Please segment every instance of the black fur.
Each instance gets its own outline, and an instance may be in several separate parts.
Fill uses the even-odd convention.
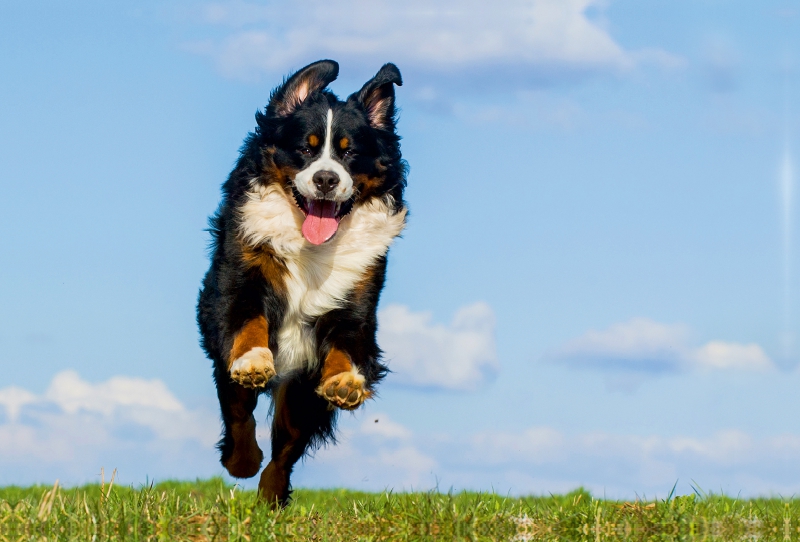
[[[278,355],[278,331],[286,313],[286,300],[274,278],[265,277],[260,267],[248,265],[243,251],[248,249],[238,233],[239,215],[252,179],[264,185],[279,183],[303,205],[286,172],[298,172],[316,158],[307,145],[308,135],[317,130],[328,108],[335,110],[338,131],[352,143],[347,151],[337,148],[335,157],[356,179],[381,179],[357,186],[353,197],[344,206],[348,212],[372,198],[392,196],[396,212],[404,207],[403,195],[407,167],[401,156],[395,121],[394,86],[402,84],[400,73],[393,64],[387,64],[359,90],[342,102],[325,87],[338,75],[338,64],[326,59],[308,66],[289,77],[273,91],[265,111],[256,113],[256,128],[245,140],[235,167],[222,188],[222,202],[210,222],[211,244],[211,264],[200,291],[197,317],[203,347],[213,364],[224,429],[218,447],[224,465],[234,453],[234,427],[244,427],[251,418],[260,392],[273,395],[272,462],[262,476],[262,495],[285,504],[289,494],[288,476],[294,463],[308,451],[333,440],[336,411],[314,391],[320,380],[319,369],[275,377],[263,391],[250,390],[232,381],[227,368],[235,336],[247,322],[263,314],[269,325],[269,349]],[[312,322],[321,361],[333,347],[348,354],[365,378],[369,391],[387,374],[376,339],[377,324],[376,311],[386,272],[386,256],[378,257],[357,293],[355,288],[342,308],[331,311]],[[283,263],[268,243],[262,247],[254,247],[279,268]],[[253,465],[261,463],[260,453],[254,453]],[[265,477],[273,477],[272,482],[264,483]]]

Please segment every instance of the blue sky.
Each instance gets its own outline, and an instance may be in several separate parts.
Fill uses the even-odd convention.
[[[356,2],[257,3],[243,2],[11,2],[0,5],[0,215],[3,294],[0,311],[0,483],[82,483],[116,467],[123,483],[221,474],[213,447],[219,426],[209,364],[198,346],[193,304],[207,263],[205,224],[256,111],[285,74],[318,58],[335,58],[342,68],[332,90],[347,96],[388,60],[399,64],[406,84],[398,90],[404,155],[411,165],[407,198],[412,213],[407,231],[391,250],[389,276],[381,307],[381,339],[395,372],[364,411],[342,417],[342,442],[299,467],[294,483],[301,486],[410,489],[435,486],[529,493],[564,491],[582,485],[609,496],[666,495],[676,481],[682,494],[694,483],[705,489],[745,495],[800,492],[800,366],[800,287],[794,188],[800,116],[800,7],[794,2],[521,0],[498,5],[479,2]]]

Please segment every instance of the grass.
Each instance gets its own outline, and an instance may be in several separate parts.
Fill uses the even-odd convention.
[[[395,540],[415,541],[436,540],[505,541],[554,540],[800,540],[800,500],[768,499],[745,500],[701,493],[652,501],[625,502],[597,499],[582,489],[560,496],[514,498],[482,493],[366,493],[344,490],[296,490],[293,505],[276,513],[258,505],[255,493],[225,485],[220,478],[194,482],[168,482],[137,489],[103,484],[67,489],[40,486],[0,488],[0,541],[45,540],[49,541],[94,540],[193,541],[231,540],[366,541]]]

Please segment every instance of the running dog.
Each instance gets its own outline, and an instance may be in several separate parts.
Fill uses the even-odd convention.
[[[338,76],[338,63],[322,59],[294,73],[272,92],[266,110],[256,113],[256,129],[246,137],[235,167],[222,188],[222,203],[210,220],[211,264],[199,296],[197,316],[203,348],[212,361],[224,428],[218,447],[223,465],[233,477],[246,478],[257,475],[264,456],[256,441],[254,411],[260,394],[267,393],[272,399],[271,459],[260,477],[259,496],[274,506],[286,506],[290,495],[290,476],[294,465],[305,453],[334,440],[334,426],[338,409],[354,410],[374,394],[376,384],[388,373],[376,341],[376,309],[385,278],[388,247],[404,228],[407,211],[403,198],[407,167],[402,158],[396,127],[395,88],[403,83],[396,65],[386,64],[359,90],[342,102],[326,87]]]

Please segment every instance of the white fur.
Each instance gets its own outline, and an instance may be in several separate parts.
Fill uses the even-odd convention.
[[[230,368],[230,373],[239,372],[244,372],[246,373],[261,370],[273,364],[273,357],[269,348],[263,347],[254,347],[233,362]]]
[[[301,228],[305,215],[288,197],[282,187],[276,185],[260,186],[252,187],[241,213],[240,232],[245,242],[253,246],[269,243],[279,257],[283,259],[288,270],[286,278],[287,304],[285,316],[278,329],[278,353],[275,360],[275,367],[279,374],[305,366],[312,368],[318,364],[316,340],[312,326],[314,319],[342,305],[347,295],[376,259],[385,254],[393,240],[404,229],[406,212],[405,207],[395,214],[392,199],[374,199],[355,207],[351,213],[341,219],[336,236],[321,245],[312,245],[302,236]]]
[[[293,181],[300,194],[308,199],[319,199],[318,190],[313,181],[313,175],[319,171],[330,171],[336,173],[339,177],[340,181],[335,190],[325,198],[343,203],[353,195],[353,179],[342,164],[333,158],[332,149],[332,137],[333,111],[328,108],[326,119],[326,133],[322,152],[318,158],[297,174]]]
[[[351,381],[363,386],[366,379],[355,364],[351,364],[351,369],[343,374],[349,374]],[[343,373],[339,373],[328,378],[328,380],[321,382],[320,387],[321,388],[328,382],[334,379],[340,380],[340,375]]]
[[[353,380],[358,383],[362,385],[365,381],[365,378],[361,373],[358,368],[355,364],[351,364],[351,368],[350,372],[353,376]]]

